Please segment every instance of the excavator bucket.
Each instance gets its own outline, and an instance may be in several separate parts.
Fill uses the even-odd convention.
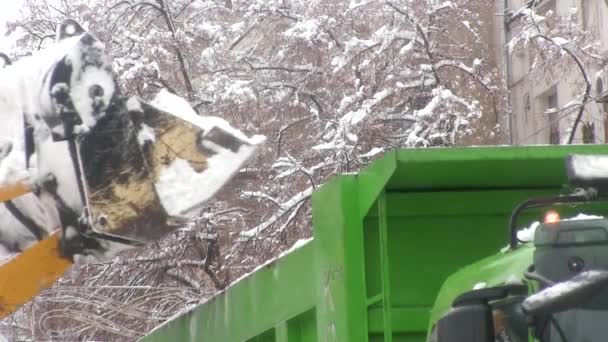
[[[127,99],[116,111],[107,113],[90,132],[82,136],[78,146],[84,194],[89,221],[95,232],[142,242],[158,239],[187,220],[196,216],[204,203],[219,190],[253,153],[257,144],[264,140],[257,137],[250,139],[218,118],[201,117],[195,113],[185,100],[167,92],[161,92],[153,105],[134,98]]]
[[[0,71],[0,104],[3,114],[0,130],[0,186],[9,195],[17,195],[22,188],[13,184],[28,184],[34,192],[20,197],[13,196],[0,207],[0,247],[10,252],[20,252],[35,241],[40,241],[57,228],[61,228],[60,251],[68,258],[78,255],[110,256],[125,247],[142,245],[146,242],[158,239],[196,215],[203,204],[217,192],[254,152],[257,145],[264,140],[260,137],[248,137],[221,119],[199,116],[185,100],[164,90],[150,104],[137,98],[124,96],[115,81],[111,62],[103,43],[73,20],[66,20],[58,26],[56,44],[41,52],[22,59]]]
[[[0,317],[6,316],[45,288],[51,286],[70,266],[76,255],[90,255],[106,258],[123,249],[144,244],[160,238],[196,215],[200,209],[252,155],[263,137],[249,138],[220,119],[200,116],[182,99],[163,90],[151,105],[134,97],[123,97],[114,79],[112,65],[102,43],[72,20],[67,20],[58,26],[57,45],[7,66],[0,73],[0,103],[3,115],[0,134],[0,254],[12,254],[12,258],[0,266]]]
[[[65,256],[84,255],[110,256],[127,246],[138,246],[161,237],[197,214],[202,205],[218,191],[255,151],[257,145],[264,140],[260,137],[248,137],[221,119],[199,116],[185,100],[166,91],[161,91],[151,105],[137,98],[122,95],[112,73],[112,64],[103,44],[73,20],[66,20],[58,27],[57,44],[43,54],[37,54],[6,68],[2,75],[14,79],[14,84],[29,84],[26,89],[7,87],[5,94],[0,84],[0,100],[14,105],[7,109],[17,126],[21,116],[25,130],[25,165],[35,158],[35,170],[30,178],[36,191],[36,199],[49,218],[43,224],[34,221],[16,205],[11,204],[10,211],[32,232],[49,232],[49,222],[56,217],[62,230],[61,249]],[[20,152],[14,149],[9,154],[15,161]],[[36,233],[39,240],[44,234]]]
[[[50,286],[67,270],[78,255],[106,258],[123,249],[141,245],[160,238],[196,216],[201,208],[245,163],[264,139],[260,136],[248,137],[221,119],[198,115],[185,100],[163,90],[151,104],[137,98],[123,96],[114,78],[111,61],[102,43],[73,20],[67,20],[58,25],[56,45],[11,64],[5,55],[0,54],[6,65],[0,72],[0,108],[3,114],[0,129],[0,253],[13,255],[7,262],[0,261],[0,318],[6,316],[45,288]]]
[[[52,286],[72,265],[74,255],[94,255],[98,257],[110,257],[120,250],[158,239],[198,213],[198,209],[219,190],[252,154],[263,138],[256,136],[250,139],[228,125],[221,119],[197,116],[183,99],[168,93],[161,93],[154,106],[134,98],[127,99],[87,134],[78,139],[76,164],[81,168],[79,183],[86,206],[87,224],[79,226],[76,238],[63,227],[47,234],[36,242],[24,242],[28,247],[6,259],[0,261],[0,318],[8,316],[43,290]],[[21,204],[34,201],[36,197],[31,194],[41,190],[25,182],[0,186],[0,202]],[[66,182],[65,175],[58,175],[56,182]],[[61,213],[60,201],[53,203]],[[0,227],[4,232],[15,227]],[[171,114],[174,109],[179,115]]]

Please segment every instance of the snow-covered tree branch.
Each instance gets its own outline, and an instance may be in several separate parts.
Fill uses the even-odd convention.
[[[586,111],[592,96],[591,72],[600,67],[603,62],[597,51],[597,41],[596,34],[590,30],[582,28],[579,9],[573,6],[567,15],[559,15],[552,10],[542,7],[544,1],[529,1],[525,6],[512,13],[508,21],[516,30],[514,35],[507,45],[511,55],[517,54],[528,55],[533,59],[528,71],[530,79],[544,79],[548,85],[555,80],[571,75],[571,71],[575,70],[576,76],[571,81],[580,92],[572,95],[576,100],[552,109],[550,113],[561,113],[555,118],[544,129],[548,129],[550,125],[557,125],[560,120],[566,121],[567,125],[561,143],[566,144],[573,143]],[[576,110],[572,108],[575,104]]]
[[[153,308],[159,315],[153,319],[104,311],[97,320],[75,321],[75,313],[66,309],[51,316],[61,339],[126,339],[143,333],[167,315],[204,299],[247,271],[286,250],[297,240],[311,236],[311,193],[335,173],[359,171],[382,152],[399,147],[455,146],[473,135],[478,143],[495,142],[496,118],[502,102],[502,84],[482,33],[490,23],[484,21],[484,14],[493,15],[492,3],[484,0],[412,1],[245,0],[241,1],[187,0],[102,1],[64,0],[58,9],[51,8],[52,0],[27,0],[25,16],[11,24],[12,33],[19,36],[19,48],[10,54],[16,58],[51,42],[56,22],[67,16],[78,20],[103,40],[113,58],[116,77],[125,92],[149,99],[163,88],[183,96],[202,114],[220,116],[247,133],[260,133],[270,138],[258,156],[238,173],[233,182],[202,212],[199,219],[151,247],[105,264],[81,266],[64,283],[77,284],[84,295],[79,298],[81,312],[87,310],[98,286],[150,286],[150,289],[126,289],[113,300],[125,305],[136,303],[138,298],[151,298],[138,308]],[[43,309],[37,306],[32,317],[24,310],[23,317],[38,318]],[[166,288],[180,288],[168,295],[160,290]],[[58,298],[67,301],[65,294],[56,288]],[[41,328],[30,336],[43,337]]]

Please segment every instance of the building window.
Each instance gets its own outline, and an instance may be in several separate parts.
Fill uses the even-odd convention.
[[[558,100],[557,91],[554,91],[546,97],[546,114],[548,115],[549,127],[549,144],[560,144],[559,114],[558,109]]]
[[[537,1],[536,12],[538,15],[551,18],[550,20],[545,21],[545,25],[546,24],[550,30],[551,29],[555,28],[556,20],[553,20],[558,17],[557,4],[556,0],[544,0],[542,1]]]
[[[556,4],[556,0],[544,0],[546,1],[541,1],[536,7],[536,12],[541,15],[545,16],[550,14],[554,15],[558,14],[556,12],[557,8]]]
[[[593,122],[589,121],[587,122],[583,122],[581,127],[582,131],[583,141],[584,144],[591,144],[595,143],[595,126]]]

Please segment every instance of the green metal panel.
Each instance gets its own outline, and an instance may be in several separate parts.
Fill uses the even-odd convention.
[[[281,325],[277,327],[277,342],[312,342],[316,341],[316,321],[315,310],[311,309],[285,322]]]
[[[396,151],[397,168],[388,185],[388,190],[421,190],[425,191],[442,189],[519,188],[553,188],[565,182],[564,157],[568,154],[608,154],[608,147],[604,145],[571,145],[569,146],[541,146],[495,147],[409,149]]]
[[[359,203],[358,213],[362,219],[366,216],[380,195],[385,189],[389,180],[396,174],[397,160],[397,152],[390,152],[365,169],[361,171],[357,174],[357,188]],[[319,199],[319,203],[323,202],[323,199]]]
[[[507,244],[507,222],[511,209],[520,201],[530,196],[540,196],[553,192],[546,190],[477,190],[473,191],[427,192],[393,192],[387,194],[388,212],[388,242],[391,303],[390,303],[394,341],[425,341],[429,315],[439,289],[446,277],[461,267],[485,256],[494,254]],[[382,291],[379,235],[376,228],[379,224],[377,215],[370,212],[365,222],[366,278],[367,290],[366,294],[369,302],[368,317],[370,337],[383,333],[386,329],[383,323],[383,311],[387,309],[381,305],[379,300],[373,301]],[[522,220],[522,224],[528,222],[530,218]],[[498,198],[495,202],[489,199]]]
[[[438,321],[451,307],[453,300],[459,295],[465,292],[471,291],[478,283],[484,283],[486,287],[490,287],[502,285],[514,279],[522,280],[524,272],[532,263],[534,248],[530,243],[516,250],[503,253],[498,253],[466,267],[460,271],[450,276],[443,285],[431,313],[430,324],[432,325]]]
[[[565,182],[564,157],[569,153],[608,154],[607,146],[566,146],[418,149],[401,150],[389,153],[359,174],[335,177],[313,194],[313,216],[314,240],[305,247],[262,269],[210,301],[153,333],[145,341],[315,341],[369,341],[424,342],[430,317],[437,317],[444,306],[439,305],[431,312],[438,293],[447,277],[463,267],[497,252],[508,243],[507,225],[510,212],[518,202],[528,197],[558,193]],[[458,291],[471,287],[470,280],[453,278],[445,285]],[[449,303],[455,292],[445,289],[437,303]],[[522,218],[521,226],[539,218],[540,212],[531,212]]]
[[[247,342],[274,342],[276,339],[275,329],[268,329],[270,330],[265,331],[259,335],[254,337],[247,340]]]
[[[359,198],[357,190],[357,177],[353,175],[339,177],[324,186],[313,195],[313,218],[315,254],[317,263],[316,270],[317,280],[317,310],[318,340],[330,342],[337,341],[364,341],[367,334],[366,315],[364,310],[365,300],[363,242],[363,226],[359,212]]]
[[[274,327],[289,319],[307,312],[316,305],[313,283],[313,252],[312,243],[308,244],[284,257],[261,268],[253,274],[235,284],[231,288],[169,323],[159,328],[143,339],[143,341],[194,341],[198,342],[239,341],[276,341]]]

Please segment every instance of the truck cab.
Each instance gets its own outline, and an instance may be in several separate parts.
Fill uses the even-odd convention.
[[[460,270],[450,276],[442,286],[432,311],[427,342],[480,342],[503,341],[519,342],[528,341],[557,342],[599,342],[607,340],[608,332],[608,219],[596,216],[579,215],[569,219],[560,219],[553,207],[577,205],[582,211],[586,204],[606,201],[604,181],[608,173],[599,172],[608,164],[606,157],[593,160],[570,157],[566,161],[570,184],[574,186],[570,194],[526,201],[514,210],[510,225],[511,244],[499,253],[479,261]],[[526,210],[540,207],[549,207],[543,223],[534,225],[518,236],[517,217]],[[589,164],[597,172],[589,174]]]

